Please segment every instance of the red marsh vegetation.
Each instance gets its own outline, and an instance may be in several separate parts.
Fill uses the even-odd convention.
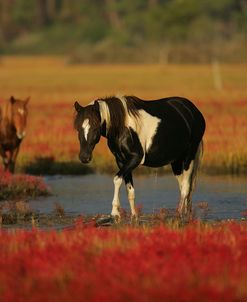
[[[0,290],[1,300],[5,302],[72,301],[186,301],[246,301],[247,291],[247,224],[227,222],[214,225],[203,225],[195,221],[184,228],[178,228],[174,225],[169,227],[163,225],[152,228],[141,228],[127,227],[114,229],[110,228],[96,228],[92,226],[86,227],[79,223],[75,228],[57,232],[45,232],[36,230],[28,231],[0,232]]]

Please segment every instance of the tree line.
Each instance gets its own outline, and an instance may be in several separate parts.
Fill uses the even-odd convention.
[[[0,0],[0,52],[5,53],[39,53],[68,54],[72,61],[141,61],[188,62],[192,61],[205,62],[216,59],[227,61],[245,61],[247,57],[246,51],[247,19],[247,0],[241,0],[108,0]]]

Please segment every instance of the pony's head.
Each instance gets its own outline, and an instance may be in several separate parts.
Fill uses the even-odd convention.
[[[11,96],[9,100],[7,101],[6,110],[6,114],[8,119],[12,124],[16,130],[16,134],[19,139],[23,139],[24,138],[26,134],[26,130],[27,120],[28,110],[27,106],[30,98],[28,98],[25,100],[21,100],[17,99],[12,96]]]
[[[96,144],[99,142],[101,134],[101,120],[99,108],[99,105],[97,101],[95,101],[94,104],[83,107],[77,102],[75,102],[74,106],[76,110],[76,116],[74,122],[74,126],[78,133],[79,143],[80,141],[80,147],[79,158],[82,163],[89,163],[92,158],[92,153]]]

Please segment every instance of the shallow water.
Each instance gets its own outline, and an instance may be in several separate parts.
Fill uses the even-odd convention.
[[[83,176],[54,176],[45,178],[46,183],[51,187],[53,196],[31,200],[30,203],[31,208],[42,213],[51,213],[54,209],[54,203],[59,203],[64,209],[66,213],[81,214],[85,215],[92,214],[108,214],[111,210],[111,203],[113,195],[113,182],[111,176],[105,175],[92,174]],[[196,189],[193,195],[193,205],[196,209],[197,215],[206,219],[240,219],[247,208],[247,178],[223,176],[206,176],[200,175],[198,180]],[[151,213],[158,212],[160,208],[175,209],[179,198],[179,193],[177,181],[173,175],[158,176],[154,175],[135,177],[134,181],[136,193],[136,204],[142,206],[142,212],[147,213]],[[129,207],[124,185],[122,185],[121,194],[121,206],[125,209],[129,211]],[[204,211],[198,209],[198,205],[203,201],[208,203],[209,209],[206,216]]]

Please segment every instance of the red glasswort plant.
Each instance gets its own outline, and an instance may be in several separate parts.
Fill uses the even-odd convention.
[[[47,195],[49,194],[49,190],[45,184],[42,178],[28,175],[24,175],[20,174],[15,175],[1,171],[0,174],[0,200],[8,199],[12,199],[28,197],[34,197],[42,195]]]
[[[222,223],[212,226],[193,223],[182,229],[171,229],[164,226],[143,229],[131,228],[109,229],[78,226],[63,232],[44,232],[36,230],[30,231],[0,232],[0,291],[1,301],[8,302],[16,302],[91,301],[225,301],[246,301],[247,291],[247,223]]]

